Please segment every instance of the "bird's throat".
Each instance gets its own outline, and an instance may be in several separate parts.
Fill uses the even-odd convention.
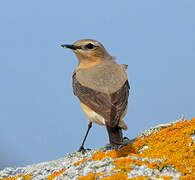
[[[90,61],[85,60],[87,61],[83,61],[79,62],[79,64],[77,68],[77,70],[80,69],[85,69],[91,67],[92,67],[99,64],[100,62],[101,64],[101,60],[97,59],[98,60]]]

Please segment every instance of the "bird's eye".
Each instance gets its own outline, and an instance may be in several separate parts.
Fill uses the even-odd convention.
[[[85,46],[87,50],[88,49],[93,49],[94,47],[95,46],[91,43],[90,43]]]

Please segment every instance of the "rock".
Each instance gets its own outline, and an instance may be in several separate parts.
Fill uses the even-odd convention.
[[[84,153],[79,152],[73,153],[68,153],[66,157],[57,160],[30,165],[25,167],[11,168],[6,168],[0,171],[0,178],[6,180],[7,177],[15,177],[15,179],[20,180],[24,179],[26,180],[30,179],[35,180],[45,179],[66,180],[78,179],[83,176],[93,179],[99,179],[108,177],[112,179],[117,179],[122,178],[122,179],[142,177],[147,177],[151,179],[163,179],[161,178],[178,179],[181,177],[195,178],[195,165],[194,161],[195,155],[193,155],[195,148],[195,137],[194,133],[195,125],[195,118],[188,122],[182,117],[179,121],[155,127],[148,130],[141,134],[141,136],[133,140],[125,139],[123,145],[111,147],[110,145],[92,150],[88,150]]]

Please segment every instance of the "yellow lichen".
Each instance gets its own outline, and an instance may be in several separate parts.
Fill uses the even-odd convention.
[[[57,171],[48,176],[47,175],[47,180],[52,180],[56,177],[65,172],[65,169],[63,169],[58,171]]]
[[[169,164],[176,168],[179,171],[184,175],[191,174],[191,175],[195,175],[195,144],[190,136],[191,134],[195,133],[195,118],[190,121],[179,122],[172,126],[170,126],[156,133],[150,135],[150,136],[135,142],[135,144],[137,144],[141,141],[143,142],[141,142],[145,147],[145,145],[150,147],[144,150],[143,150],[141,154],[139,155],[142,157],[152,158],[167,159],[168,160],[164,162],[164,166]]]
[[[81,160],[74,163],[74,166],[77,166],[82,163],[88,160],[88,159],[85,158]]]
[[[120,158],[115,160],[113,163],[115,165],[115,169],[119,169],[126,172],[130,172],[133,168],[135,165],[139,165],[139,166],[143,165],[147,165],[148,167],[152,169],[156,169],[160,167],[160,165],[156,162],[148,163],[150,162],[138,160],[136,159],[132,159],[128,157],[123,157],[125,158]]]
[[[174,177],[170,176],[156,176],[156,178],[163,178],[163,180],[170,180]]]
[[[195,134],[195,117],[190,121],[178,122],[159,131],[150,135],[150,136],[143,138],[139,136],[133,144],[129,144],[125,146],[118,150],[113,150],[106,152],[100,151],[93,155],[93,157],[89,160],[101,160],[105,158],[105,157],[109,157],[115,159],[113,163],[115,166],[114,170],[120,170],[120,173],[116,173],[110,176],[111,179],[117,179],[114,177],[121,178],[119,177],[127,178],[126,173],[131,171],[134,165],[146,165],[152,169],[156,168],[160,170],[169,165],[177,169],[182,175],[179,179],[195,179],[195,144],[190,136],[190,135]],[[161,159],[161,164],[156,161],[152,162],[133,159],[131,158],[136,156],[141,158],[156,159]],[[172,178],[168,176],[161,176],[161,178],[168,179]],[[140,153],[138,152],[145,146],[149,147],[145,149]],[[141,176],[140,178],[144,179],[149,177]],[[107,179],[110,177],[106,177]],[[139,177],[135,178],[138,179]]]
[[[98,151],[98,152],[94,154],[92,158],[89,160],[91,160],[95,161],[104,159],[106,156],[105,155],[106,153],[102,151]]]
[[[32,173],[30,173],[26,175],[19,174],[19,175],[7,178],[3,178],[2,180],[17,180],[18,178],[22,178],[24,180],[30,180],[32,175]]]
[[[100,176],[107,174],[105,173],[90,173],[86,176],[83,176],[76,179],[78,180],[95,180]]]
[[[120,171],[125,172],[130,172],[133,168],[131,166],[132,163],[136,161],[135,160],[127,158],[119,158],[121,159],[117,159],[112,163],[116,166],[115,167],[113,170],[119,169]]]
[[[127,180],[128,178],[127,174],[123,172],[118,171],[118,172],[115,173],[108,177],[104,177],[100,179],[102,180]]]
[[[135,178],[130,178],[127,180],[150,180],[152,179],[148,176],[138,176]]]

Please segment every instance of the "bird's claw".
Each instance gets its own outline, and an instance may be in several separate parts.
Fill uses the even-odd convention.
[[[83,148],[85,147],[81,146],[78,151],[79,152],[86,153],[84,152],[88,151],[92,149],[85,149]]]
[[[123,137],[123,140],[129,140],[129,138],[127,137]]]

